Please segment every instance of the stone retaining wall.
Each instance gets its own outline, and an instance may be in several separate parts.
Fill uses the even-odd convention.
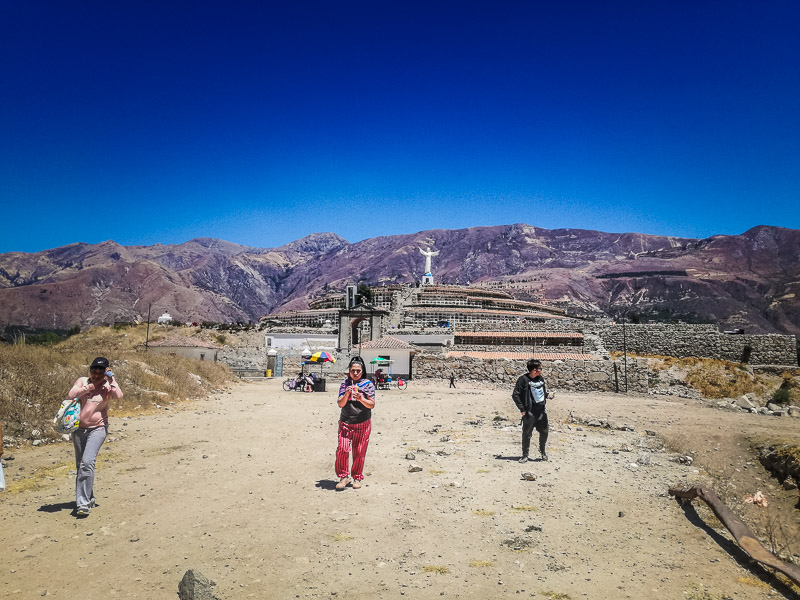
[[[539,322],[520,322],[513,319],[508,319],[503,323],[491,322],[465,323],[458,326],[456,332],[508,331],[542,331],[565,332],[582,332],[585,326],[585,322],[576,320],[549,319]],[[520,313],[520,317],[525,317],[525,313]]]
[[[250,369],[264,372],[266,368],[266,355],[264,347],[241,347],[235,348],[226,346],[218,352],[217,356],[219,361],[223,362],[233,369]]]
[[[499,352],[530,353],[532,358],[539,353],[568,353],[577,354],[584,353],[584,345],[555,345],[529,344],[523,345],[461,344],[450,347],[447,351],[486,352]]]
[[[452,371],[456,374],[456,380],[479,381],[508,386],[510,393],[518,377],[527,372],[525,360],[492,359],[484,360],[467,357],[449,358],[434,354],[419,354],[413,360],[413,379],[447,379]],[[543,374],[551,390],[564,390],[585,392],[594,391],[624,391],[624,371],[623,360],[567,360],[543,361]],[[628,391],[638,393],[648,393],[648,371],[646,359],[628,359],[627,364]]]
[[[587,332],[596,333],[601,339],[607,351],[623,352],[623,336],[627,350],[631,353],[680,357],[704,357],[760,365],[797,365],[797,353],[795,336],[774,334],[756,335],[752,334],[736,335],[720,333],[715,325],[665,324],[626,324],[623,331],[623,325],[618,324],[609,326],[587,327]]]

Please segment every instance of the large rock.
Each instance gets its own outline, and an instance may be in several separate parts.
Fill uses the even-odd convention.
[[[178,593],[180,600],[220,600],[212,593],[212,587],[216,584],[204,576],[201,572],[191,569],[186,571],[178,587]]]

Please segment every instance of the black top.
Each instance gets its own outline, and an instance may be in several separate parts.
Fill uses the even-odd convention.
[[[350,399],[340,411],[340,421],[349,424],[359,424],[371,419],[371,410],[358,401]],[[368,398],[374,400],[375,398],[375,387],[372,381],[368,379],[360,379],[357,383],[360,391]],[[338,397],[340,398],[345,394],[348,387],[354,385],[354,381],[348,377],[345,381],[341,384]]]
[[[531,378],[527,373],[518,378],[512,393],[512,398],[520,412],[530,413],[537,416],[545,412],[547,395],[547,390],[545,381],[541,375]],[[540,402],[535,401],[540,398]]]

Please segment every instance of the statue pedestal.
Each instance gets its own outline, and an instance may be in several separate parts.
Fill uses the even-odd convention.
[[[433,277],[431,273],[426,273],[422,278],[422,285],[433,285],[434,281]]]

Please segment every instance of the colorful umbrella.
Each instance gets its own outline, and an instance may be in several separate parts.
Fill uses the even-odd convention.
[[[308,359],[309,362],[320,363],[331,362],[335,363],[336,359],[331,355],[328,352],[322,351],[311,354],[313,355]]]
[[[320,365],[320,374],[322,374],[322,367],[326,362],[330,362],[335,363],[336,359],[330,353],[323,351],[312,353],[311,358],[307,358],[308,362],[319,363]]]

